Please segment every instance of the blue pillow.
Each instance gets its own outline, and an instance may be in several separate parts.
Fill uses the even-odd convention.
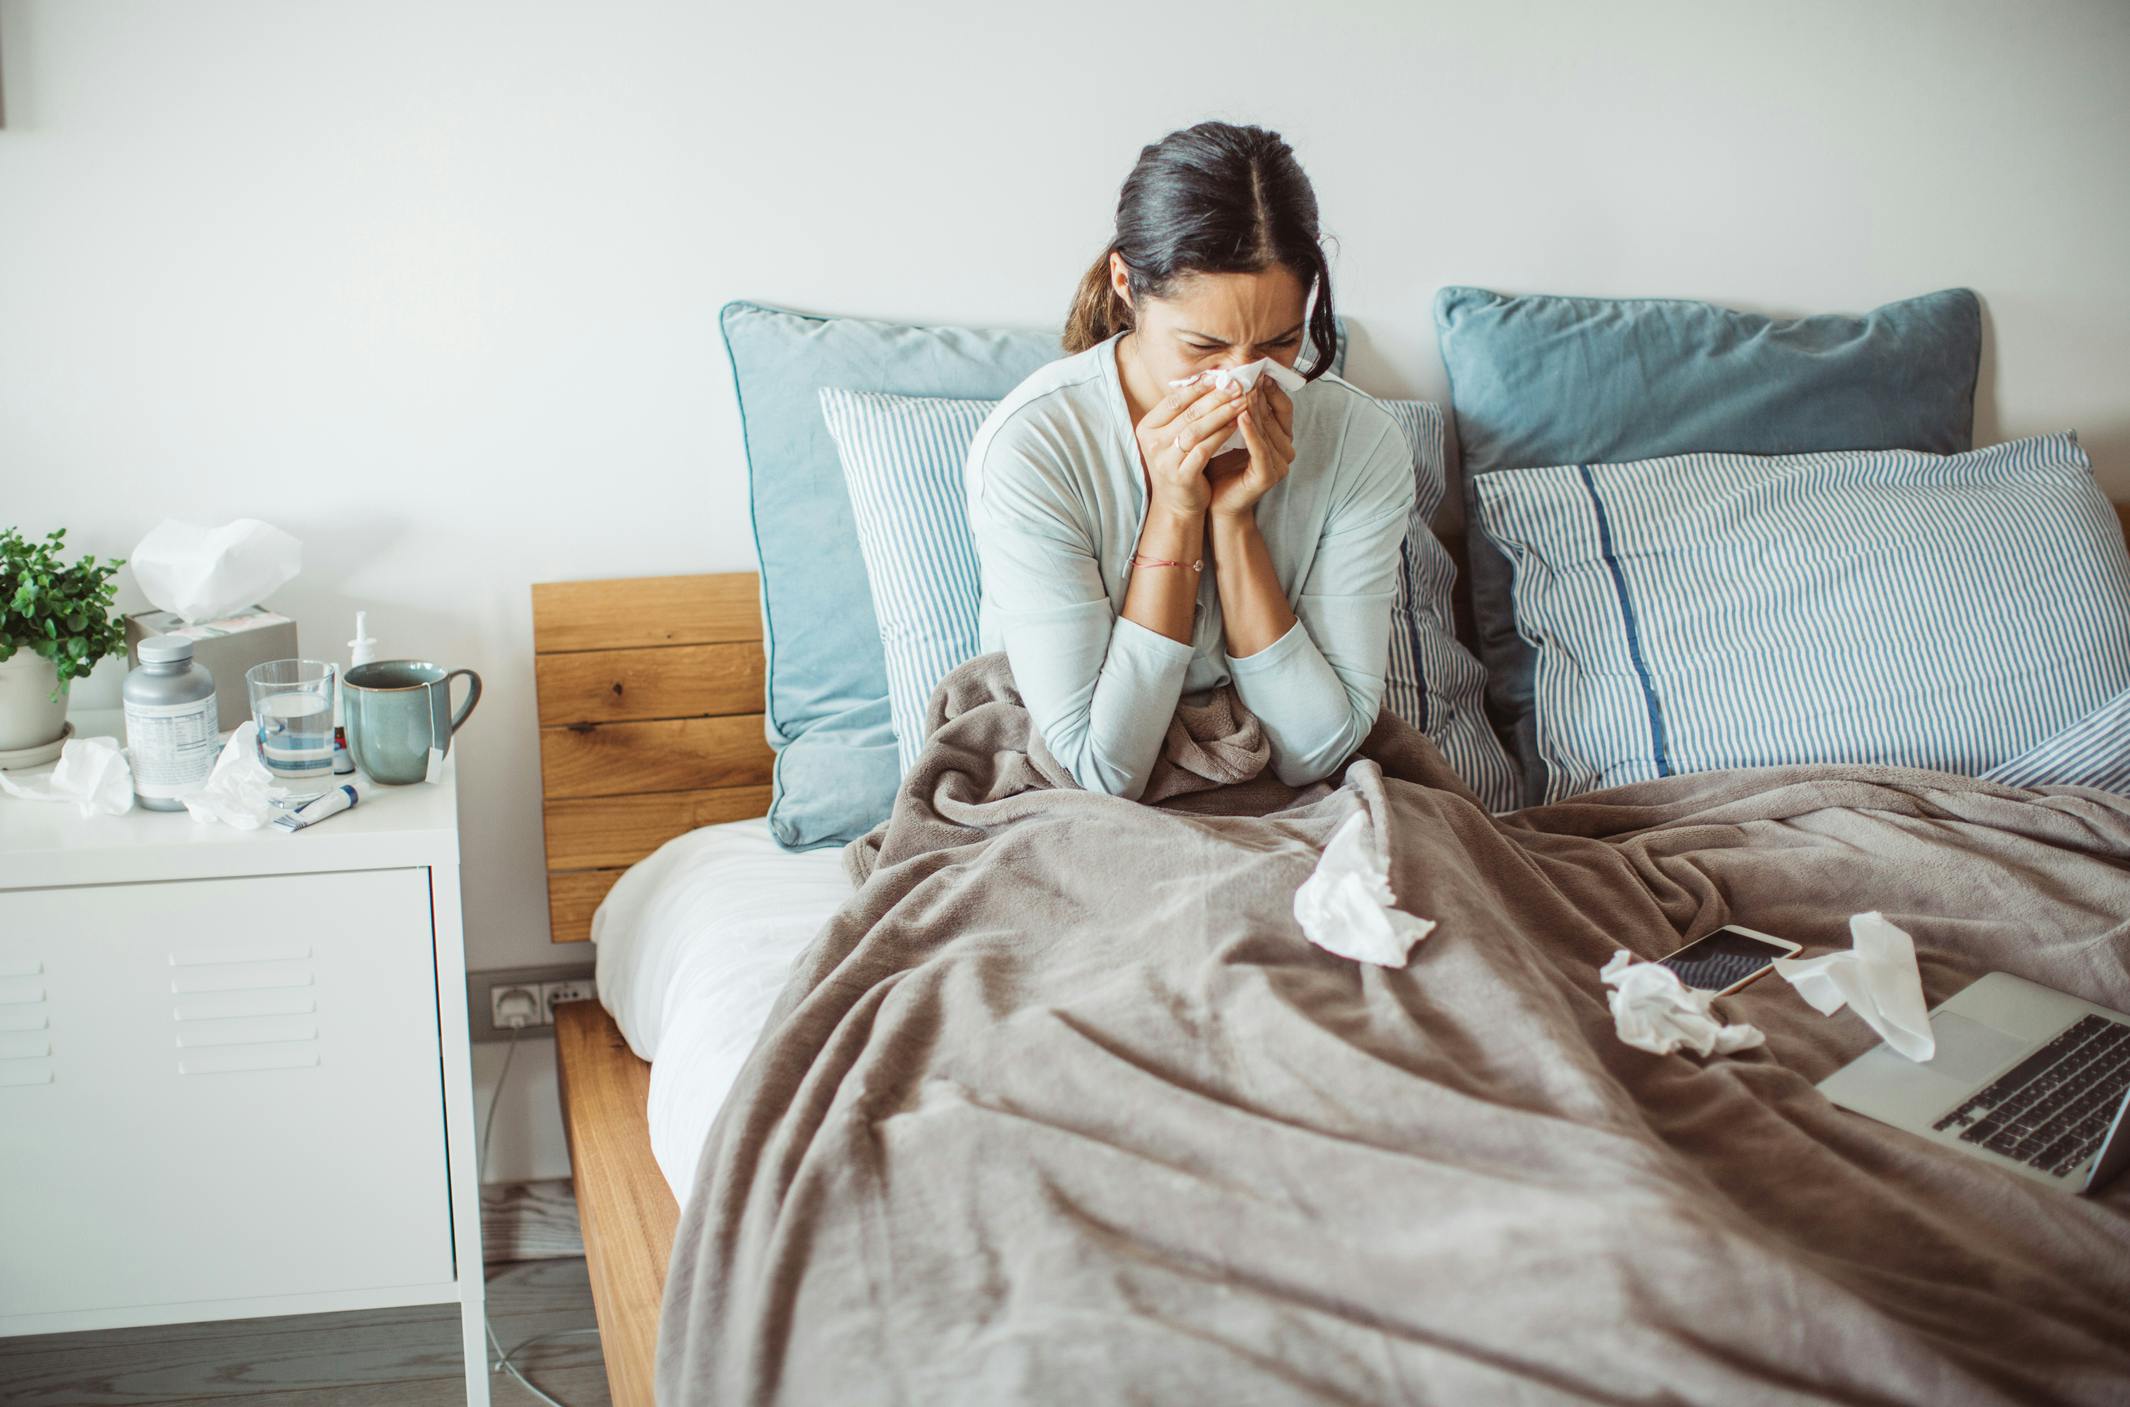
[[[2119,524],[2073,434],[2064,432],[1951,456],[1889,451],[1774,456],[1699,454],[1618,464],[1591,463],[1491,473],[1476,481],[1480,526],[1510,556],[1516,629],[1537,651],[1533,721],[1549,802],[1597,787],[1703,770],[1813,763],[1886,764],[1977,776],[2023,754],[2130,690],[2130,565]]]
[[[768,820],[772,836],[788,850],[847,843],[888,816],[899,775],[886,663],[848,493],[816,393],[825,385],[929,397],[999,399],[1063,350],[1057,332],[901,325],[856,318],[809,315],[737,299],[719,310],[722,332],[733,372],[747,458],[750,509],[760,576],[766,656],[765,734],[777,754]],[[1343,321],[1335,319],[1334,373],[1343,365],[1347,342]]]
[[[1689,300],[1509,296],[1467,286],[1438,292],[1435,315],[1463,460],[1467,518],[1477,522],[1476,487],[1482,477],[1505,469],[1639,460],[1703,451],[1763,454],[1902,448],[1950,455],[1971,449],[1973,400],[1981,338],[1979,301],[1969,289],[1952,289],[1888,304],[1860,316],[1823,315],[1780,321]],[[1538,800],[1548,786],[1532,732],[1534,654],[1515,629],[1507,563],[1497,548],[1475,532],[1469,550],[1474,619],[1496,723],[1513,736],[1529,802]]]
[[[967,521],[964,470],[969,445],[996,402],[889,395],[829,387],[819,391],[823,414],[839,449],[885,651],[900,766],[906,771],[922,750],[926,707],[941,677],[980,651],[978,556]],[[1514,771],[1483,716],[1484,671],[1452,635],[1450,594],[1455,568],[1427,525],[1445,494],[1442,412],[1425,401],[1384,401],[1412,445],[1417,490],[1394,609],[1385,705],[1434,740],[1446,759],[1491,810],[1515,804]]]
[[[788,850],[844,843],[866,832],[889,812],[899,776],[884,657],[843,475],[815,393],[822,386],[837,385],[921,395],[999,398],[1062,350],[1056,332],[910,326],[854,318],[811,316],[736,299],[720,309],[720,321],[734,377],[746,449],[750,508],[759,568],[766,654],[765,733],[776,755],[769,820],[770,833]]]

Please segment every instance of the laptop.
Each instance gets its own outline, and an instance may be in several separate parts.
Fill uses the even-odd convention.
[[[2130,1134],[2124,1127],[2130,1099],[2130,1016],[2009,974],[1993,971],[1934,1009],[1930,1018],[1937,1045],[1932,1060],[1917,1064],[1880,1043],[1817,1085],[1835,1104],[2047,1184],[2084,1195],[2096,1192],[2130,1161]]]

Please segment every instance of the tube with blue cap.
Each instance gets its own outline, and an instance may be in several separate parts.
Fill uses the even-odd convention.
[[[343,783],[297,808],[276,818],[274,824],[291,832],[296,831],[353,808],[359,802],[359,794],[355,784]]]

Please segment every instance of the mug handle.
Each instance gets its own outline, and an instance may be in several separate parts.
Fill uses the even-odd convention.
[[[450,731],[453,736],[472,713],[482,694],[482,682],[478,674],[470,669],[457,669],[449,672],[441,683],[447,692],[447,702],[452,679],[464,675],[470,682],[470,690],[463,705],[453,716],[450,723]]]

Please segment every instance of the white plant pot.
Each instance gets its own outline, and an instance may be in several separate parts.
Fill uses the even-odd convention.
[[[61,691],[56,702],[50,698],[57,682],[56,665],[26,648],[18,648],[13,656],[0,664],[0,754],[44,746],[63,737],[69,693]]]

